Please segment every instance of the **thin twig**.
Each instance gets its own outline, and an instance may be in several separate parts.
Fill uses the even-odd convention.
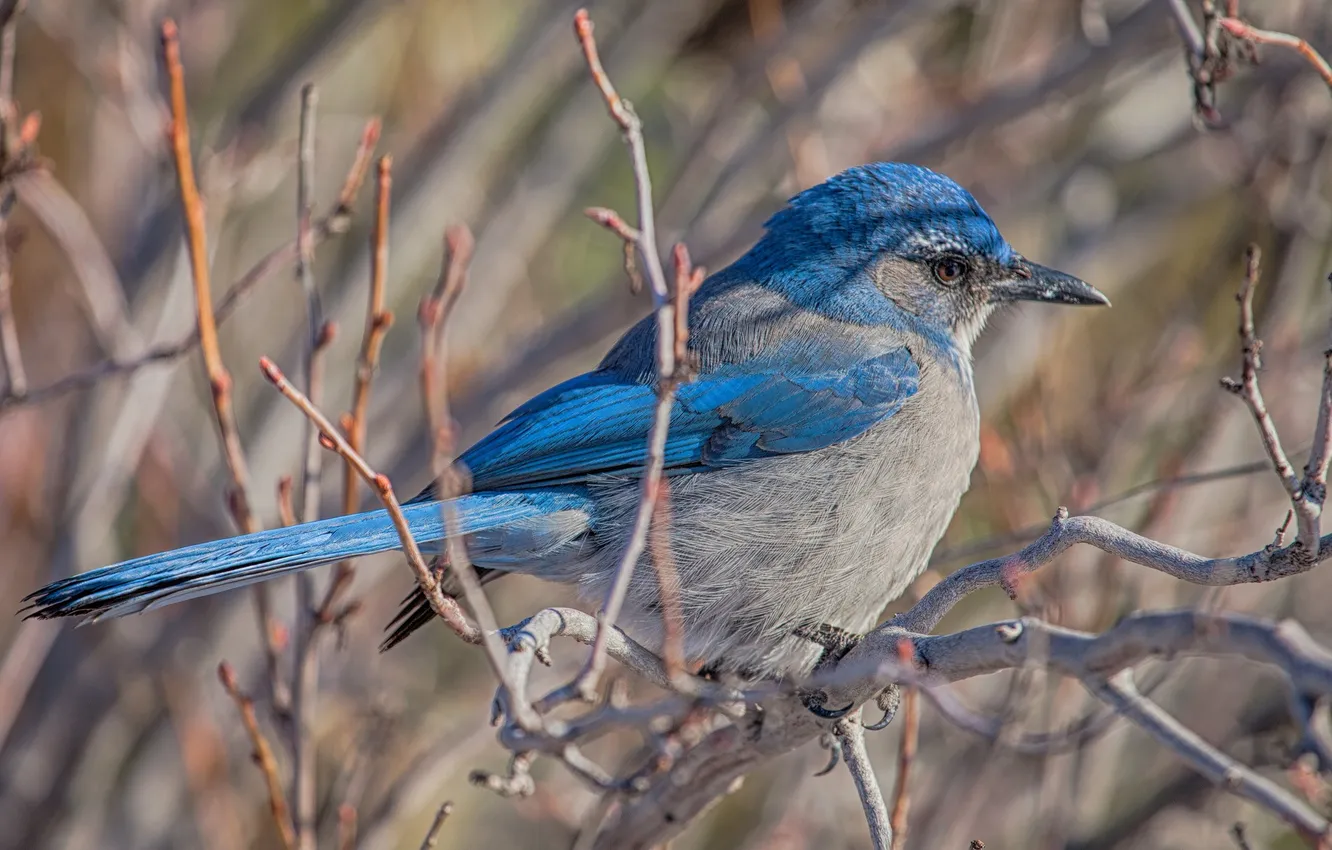
[[[196,182],[190,147],[187,105],[178,29],[169,17],[163,22],[161,31],[165,64],[169,80],[171,119],[169,139],[177,174],[195,297],[197,334],[211,393],[223,456],[230,478],[227,503],[234,521],[243,533],[256,533],[262,528],[251,507],[248,469],[238,430],[232,398],[232,379],[222,359],[212,298],[204,205]],[[256,584],[253,594],[267,661],[272,700],[279,713],[285,710],[291,699],[278,671],[279,650],[268,587]]]
[[[12,179],[5,179],[0,189],[0,362],[4,367],[7,382],[0,396],[23,399],[29,390],[27,377],[22,358],[12,301],[12,283],[11,260],[8,242],[8,223],[16,198]],[[4,153],[0,164],[7,173],[11,162],[23,157],[31,141],[26,133],[16,133],[17,110],[13,98],[13,89],[17,18],[23,3],[15,3],[0,30],[0,153]]]
[[[1274,470],[1288,495],[1296,522],[1296,543],[1300,550],[1297,556],[1313,561],[1318,553],[1323,492],[1314,490],[1312,480],[1302,480],[1296,473],[1285,452],[1261,391],[1258,375],[1262,368],[1261,353],[1263,342],[1256,336],[1253,307],[1254,292],[1261,276],[1261,253],[1256,245],[1250,245],[1246,252],[1246,272],[1236,297],[1239,304],[1239,333],[1242,349],[1242,376],[1240,381],[1224,378],[1221,386],[1242,399],[1250,411]],[[1323,479],[1326,475],[1327,445],[1332,439],[1332,420],[1328,409],[1332,404],[1332,390],[1325,379],[1324,393],[1320,400],[1318,423],[1320,431],[1315,438],[1309,469]]]
[[[1141,694],[1134,684],[1132,672],[1126,669],[1105,681],[1085,680],[1084,684],[1095,694],[1160,742],[1186,760],[1188,764],[1213,783],[1253,802],[1280,817],[1312,842],[1328,839],[1328,822],[1284,789],[1218,750]]]
[[[892,839],[892,850],[905,850],[910,801],[909,788],[910,771],[917,752],[919,732],[919,696],[917,688],[909,686],[903,689],[901,716],[902,730],[898,761],[898,770],[891,813]]]
[[[192,352],[201,339],[198,323],[177,341],[154,346],[136,356],[126,359],[110,358],[81,371],[70,374],[45,386],[29,389],[21,398],[9,393],[0,393],[0,411],[23,404],[43,402],[75,390],[96,384],[105,378],[135,371],[146,366],[175,360]],[[352,165],[346,176],[338,202],[331,211],[314,223],[311,229],[314,244],[318,245],[335,235],[345,233],[350,227],[352,206],[366,175],[381,129],[379,118],[367,121]],[[217,305],[215,312],[216,324],[220,326],[234,311],[253,288],[278,271],[296,262],[299,256],[298,243],[294,239],[268,253],[230,286]]]
[[[8,243],[8,223],[15,200],[15,194],[11,184],[7,180],[0,192],[0,360],[3,364],[7,382],[0,391],[0,398],[25,399],[29,393],[28,380],[22,358],[12,300],[12,285],[11,258]]]
[[[590,72],[605,101],[609,114],[620,128],[631,157],[637,198],[638,222],[634,244],[642,258],[642,271],[646,276],[652,297],[657,329],[656,352],[657,378],[657,400],[650,432],[638,506],[631,532],[619,561],[600,616],[601,627],[591,653],[575,684],[578,694],[588,701],[594,697],[606,662],[606,642],[623,606],[636,565],[646,547],[664,464],[664,450],[676,389],[685,376],[676,365],[676,308],[657,249],[651,185],[640,121],[629,103],[619,96],[602,66],[593,33],[593,22],[585,9],[575,13],[574,29]]]
[[[292,737],[294,818],[299,850],[314,850],[316,844],[315,815],[317,800],[316,777],[316,747],[312,733],[317,706],[319,662],[317,649],[319,620],[314,609],[314,579],[308,572],[297,575],[295,647],[296,668],[293,687]],[[305,393],[315,407],[322,403],[322,352],[327,343],[319,294],[314,278],[314,244],[312,231],[315,131],[318,92],[313,84],[306,84],[301,88],[297,180],[296,240],[298,253],[295,275],[306,301],[307,323],[304,365]],[[301,495],[302,522],[312,522],[319,518],[321,466],[323,458],[316,426],[307,420],[305,432]]]
[[[428,850],[437,846],[440,834],[446,820],[452,813],[454,804],[450,801],[445,801],[439,808],[430,828],[427,832],[421,845],[421,850]]]
[[[376,472],[359,454],[352,450],[335,426],[293,385],[269,358],[263,356],[260,360],[261,369],[268,380],[318,426],[321,436],[321,445],[353,464],[359,475],[373,487],[391,518],[403,545],[403,550],[423,592],[437,614],[467,643],[480,643],[482,638],[475,626],[468,621],[460,606],[441,591],[438,582],[423,558],[419,547],[413,537],[391,483],[387,476]]]
[[[1268,44],[1280,46],[1293,50],[1299,54],[1312,66],[1327,85],[1332,89],[1332,65],[1313,48],[1306,40],[1290,34],[1258,29],[1232,16],[1221,18],[1218,22],[1221,27],[1237,38],[1259,44]]]
[[[270,809],[284,846],[288,850],[296,850],[296,836],[283,790],[276,760],[272,748],[260,729],[254,707],[253,699],[240,690],[234,671],[228,663],[224,661],[218,667],[219,678],[224,688],[235,703],[251,743],[254,761],[264,777],[268,793]]]
[[[200,346],[210,386],[226,464],[231,478],[230,507],[239,527],[246,533],[258,532],[259,525],[251,509],[248,493],[248,470],[239,437],[231,395],[232,381],[221,356],[211,291],[204,206],[195,178],[191,152],[186,98],[177,26],[170,18],[161,25],[166,67],[170,83],[171,128],[169,136],[177,174],[197,309],[197,321]]]
[[[877,850],[891,850],[896,846],[889,814],[866,747],[864,727],[860,724],[860,716],[858,711],[838,723],[834,732],[842,744],[842,755],[855,784],[866,818],[873,847]]]
[[[344,416],[342,424],[349,443],[356,452],[364,454],[366,450],[366,432],[371,385],[377,371],[384,338],[393,321],[393,314],[384,308],[387,277],[389,218],[392,178],[392,157],[385,154],[378,162],[375,198],[375,212],[371,233],[371,274],[365,325],[357,363],[350,412]],[[353,561],[341,561],[337,566],[320,609],[319,618],[325,620],[333,616],[332,609],[341,595],[350,585],[354,576]],[[343,514],[355,513],[359,503],[358,494],[360,479],[351,464],[344,464],[343,499]]]
[[[433,440],[432,469],[446,533],[446,552],[451,573],[457,580],[479,626],[487,657],[500,684],[500,693],[514,717],[527,728],[535,727],[537,722],[528,705],[514,701],[507,675],[507,650],[499,636],[499,625],[470,560],[460,528],[456,498],[465,494],[467,488],[465,472],[453,460],[457,428],[449,410],[447,380],[448,324],[466,282],[473,243],[470,231],[463,227],[453,227],[446,230],[444,259],[436,288],[422,303],[418,312],[422,336],[421,382],[424,406]]]
[[[358,822],[358,813],[355,807],[344,802],[338,809],[338,850],[355,850],[357,842]]]

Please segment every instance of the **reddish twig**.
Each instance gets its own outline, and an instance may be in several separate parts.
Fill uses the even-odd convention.
[[[902,733],[899,751],[897,776],[890,818],[892,833],[892,850],[905,850],[910,800],[908,783],[911,768],[917,751],[919,731],[919,694],[915,687],[904,687],[902,710]]]
[[[365,453],[366,432],[371,385],[377,370],[384,337],[394,321],[392,313],[384,308],[387,276],[389,219],[392,178],[392,157],[385,154],[378,161],[375,200],[375,212],[370,239],[371,245],[371,274],[365,326],[355,374],[351,409],[342,419],[343,430],[352,448],[359,453]],[[341,595],[349,587],[354,576],[354,566],[349,560],[338,564],[320,609],[319,619],[326,620],[333,616],[332,609]],[[343,499],[343,514],[353,514],[358,508],[359,477],[351,464],[344,464]]]
[[[1316,71],[1327,85],[1332,89],[1332,66],[1306,40],[1290,34],[1255,28],[1232,15],[1219,19],[1218,24],[1229,34],[1237,38],[1254,43],[1276,45],[1293,50],[1303,57]]]
[[[638,295],[644,290],[644,284],[642,275],[638,267],[636,245],[640,235],[638,231],[627,224],[614,210],[600,207],[590,207],[585,210],[585,214],[594,221],[620,236],[623,243],[624,266],[630,285],[631,294]]]
[[[284,846],[288,850],[296,848],[296,835],[283,791],[276,760],[272,748],[260,729],[254,707],[253,699],[240,690],[233,669],[224,660],[218,667],[219,678],[225,690],[235,703],[253,748],[253,760],[263,775],[267,787],[270,809]]]
[[[454,804],[450,801],[445,801],[439,808],[430,828],[427,832],[421,845],[421,850],[428,850],[437,846],[440,833],[446,820],[452,813]]]
[[[164,56],[169,82],[171,118],[169,140],[178,179],[196,306],[196,322],[199,344],[209,382],[223,456],[230,478],[228,505],[237,527],[244,533],[257,533],[261,526],[251,507],[248,470],[232,403],[232,380],[221,356],[212,297],[204,207],[196,181],[190,148],[187,105],[178,31],[174,21],[168,18],[163,22],[161,31]],[[278,649],[274,639],[275,631],[268,588],[258,584],[252,592],[265,648],[274,705],[280,711],[285,711],[290,699],[278,673]]]
[[[456,601],[443,594],[435,577],[423,559],[420,549],[412,535],[388,476],[376,472],[361,456],[350,447],[339,431],[285,376],[269,358],[261,357],[260,366],[266,378],[319,427],[321,444],[352,464],[362,478],[371,484],[390,516],[403,544],[403,550],[423,592],[437,614],[467,643],[480,643],[481,637],[475,626],[470,623]]]
[[[10,394],[0,394],[0,410],[23,403],[34,403],[46,401],[72,391],[95,384],[104,378],[131,372],[152,364],[172,361],[192,352],[201,341],[198,324],[177,341],[154,346],[134,357],[127,359],[110,358],[86,369],[66,376],[43,387],[31,388],[20,398]],[[380,134],[380,121],[376,118],[367,122],[353,163],[345,178],[338,202],[330,212],[313,223],[311,230],[313,243],[317,246],[333,236],[345,233],[350,227],[352,206],[362,184]],[[216,325],[220,325],[231,316],[244,297],[258,284],[299,258],[297,241],[293,240],[268,253],[230,286],[215,308]]]
[[[685,661],[684,617],[680,599],[679,578],[667,531],[670,527],[671,521],[669,486],[664,481],[660,483],[655,515],[652,522],[650,533],[652,561],[658,580],[658,593],[661,604],[663,626],[662,659],[669,679],[679,687],[684,684]]]
[[[277,486],[277,504],[280,521],[283,527],[291,527],[298,524],[294,507],[294,489],[293,480],[290,475],[284,475],[279,478]]]
[[[239,436],[231,396],[232,381],[221,356],[211,290],[203,200],[197,187],[191,155],[186,98],[177,27],[170,18],[162,23],[162,38],[170,91],[171,123],[169,139],[176,168],[197,310],[196,315],[200,346],[211,390],[226,465],[231,478],[230,507],[239,527],[246,533],[257,532],[260,527],[252,511],[248,494],[248,471]]]
[[[357,841],[358,821],[357,809],[352,805],[344,803],[338,807],[338,850],[355,850]]]

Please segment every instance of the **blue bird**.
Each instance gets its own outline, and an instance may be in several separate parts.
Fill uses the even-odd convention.
[[[754,675],[803,675],[827,652],[819,635],[864,632],[922,570],[964,493],[978,453],[980,423],[971,367],[973,342],[995,308],[1017,301],[1108,305],[1105,295],[1075,277],[1030,262],[1013,250],[972,195],[947,177],[907,163],[877,163],[852,168],[796,196],[767,222],[765,235],[748,253],[704,282],[691,301],[689,343],[699,374],[679,390],[664,455],[671,500],[669,539],[680,588],[686,654],[715,670]],[[603,600],[632,524],[654,404],[654,323],[649,317],[626,332],[597,368],[543,392],[520,407],[459,458],[472,473],[474,492],[455,501],[471,557],[488,579],[514,571],[576,586],[593,604]],[[29,595],[31,617],[111,618],[400,546],[386,512],[375,511],[212,542],[136,559],[57,581]],[[621,623],[642,642],[659,647],[663,632],[655,571],[645,562],[634,575]],[[440,552],[445,534],[439,503],[428,489],[404,508],[422,548]],[[418,591],[391,625],[390,646],[431,620],[432,612]]]

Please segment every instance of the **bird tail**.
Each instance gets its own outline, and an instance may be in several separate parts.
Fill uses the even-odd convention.
[[[401,540],[388,513],[382,510],[345,516],[194,545],[97,569],[54,582],[25,597],[27,618],[83,617],[87,622],[122,616],[283,576],[341,560],[401,548]],[[551,509],[545,501],[519,493],[474,494],[456,500],[459,534],[469,534],[540,516]],[[416,541],[423,545],[443,540],[446,536],[440,501],[426,501],[404,505],[403,513]]]

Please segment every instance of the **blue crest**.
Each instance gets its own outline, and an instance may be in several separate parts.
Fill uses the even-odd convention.
[[[724,274],[730,281],[753,280],[778,290],[800,306],[843,321],[862,324],[898,323],[901,315],[876,290],[868,272],[875,260],[887,254],[917,261],[944,254],[986,258],[1005,264],[1015,255],[989,216],[968,191],[950,179],[924,167],[901,163],[875,163],[848,169],[821,184],[799,193],[766,222],[766,235]]]

